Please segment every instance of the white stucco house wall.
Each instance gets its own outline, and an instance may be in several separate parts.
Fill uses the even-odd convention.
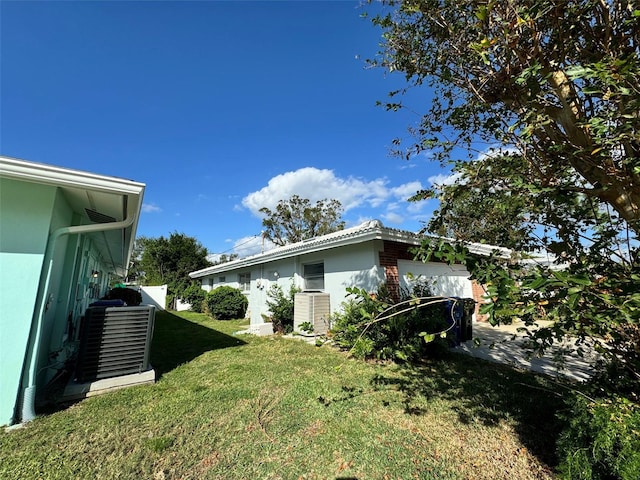
[[[426,263],[414,261],[410,249],[419,245],[425,236],[410,232],[386,227],[377,219],[348,229],[270,250],[266,252],[189,273],[190,277],[200,281],[204,290],[209,291],[220,286],[225,285],[241,289],[249,300],[247,315],[250,319],[250,331],[257,333],[269,333],[270,324],[265,325],[264,317],[269,315],[267,304],[267,292],[274,283],[280,285],[286,292],[292,284],[304,291],[317,291],[329,294],[331,313],[339,309],[347,294],[346,288],[354,286],[375,292],[381,283],[386,283],[392,292],[409,287],[415,277],[421,277],[430,281],[435,295],[452,296],[481,300],[482,290],[469,279],[469,274],[464,266],[432,262]],[[474,252],[488,255],[498,247],[480,244],[471,244],[467,247]],[[509,254],[508,249],[500,249],[505,256]]]

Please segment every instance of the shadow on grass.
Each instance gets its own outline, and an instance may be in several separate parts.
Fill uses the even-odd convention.
[[[533,454],[550,467],[558,465],[554,447],[562,426],[555,414],[564,407],[562,396],[565,392],[553,381],[542,376],[515,370],[507,367],[460,355],[449,353],[436,360],[429,360],[417,365],[402,365],[394,373],[376,375],[371,381],[373,389],[394,388],[402,393],[405,411],[409,414],[420,415],[425,412],[429,402],[443,400],[451,404],[461,423],[480,422],[487,426],[496,426],[503,420],[511,419],[522,444]]]
[[[206,352],[219,349],[242,346],[246,343],[239,339],[183,318],[167,311],[156,311],[154,334],[151,349],[151,363],[155,370],[157,380],[164,374]]]

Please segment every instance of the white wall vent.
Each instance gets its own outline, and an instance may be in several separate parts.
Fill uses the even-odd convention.
[[[313,335],[323,335],[327,333],[329,327],[330,305],[330,296],[328,293],[312,292],[302,292],[296,294],[294,298],[294,331],[300,333],[307,333],[300,328],[300,325],[307,322],[313,326]]]

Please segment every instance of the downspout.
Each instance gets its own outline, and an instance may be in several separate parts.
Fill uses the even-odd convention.
[[[32,329],[32,339],[30,343],[32,350],[30,357],[25,359],[28,364],[28,384],[23,393],[21,415],[21,422],[28,422],[36,418],[35,409],[37,364],[39,354],[42,329],[46,303],[45,297],[48,291],[52,266],[53,257],[57,241],[62,236],[115,230],[128,228],[134,223],[135,215],[128,215],[123,221],[100,224],[61,227],[50,234],[48,241],[44,259],[43,279],[37,300],[34,318],[35,322],[35,330]]]

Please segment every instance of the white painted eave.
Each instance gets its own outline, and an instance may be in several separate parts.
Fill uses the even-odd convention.
[[[380,221],[370,221],[356,227],[276,248],[267,252],[209,267],[189,274],[190,278],[200,278],[239,269],[247,268],[292,257],[365,242],[375,240],[392,241],[418,247],[424,239],[429,237],[412,232],[384,227]],[[481,244],[466,244],[467,248],[473,253],[487,256],[497,250],[500,256],[509,257],[511,253],[510,249]],[[455,243],[453,239],[443,239],[450,242]]]
[[[63,189],[90,192],[98,192],[103,195],[101,201],[121,211],[122,198],[126,197],[126,212],[121,212],[119,220],[126,218],[134,218],[133,224],[122,230],[122,235],[109,235],[111,247],[122,253],[122,263],[118,269],[118,274],[124,275],[132,253],[140,214],[141,213],[145,184],[121,178],[96,174],[89,172],[22,160],[8,157],[0,156],[0,177],[43,185],[49,185]]]
[[[96,174],[84,171],[76,170],[0,156],[0,176],[43,184],[67,187],[82,188],[109,193],[128,195],[142,195],[145,185],[131,180]]]

